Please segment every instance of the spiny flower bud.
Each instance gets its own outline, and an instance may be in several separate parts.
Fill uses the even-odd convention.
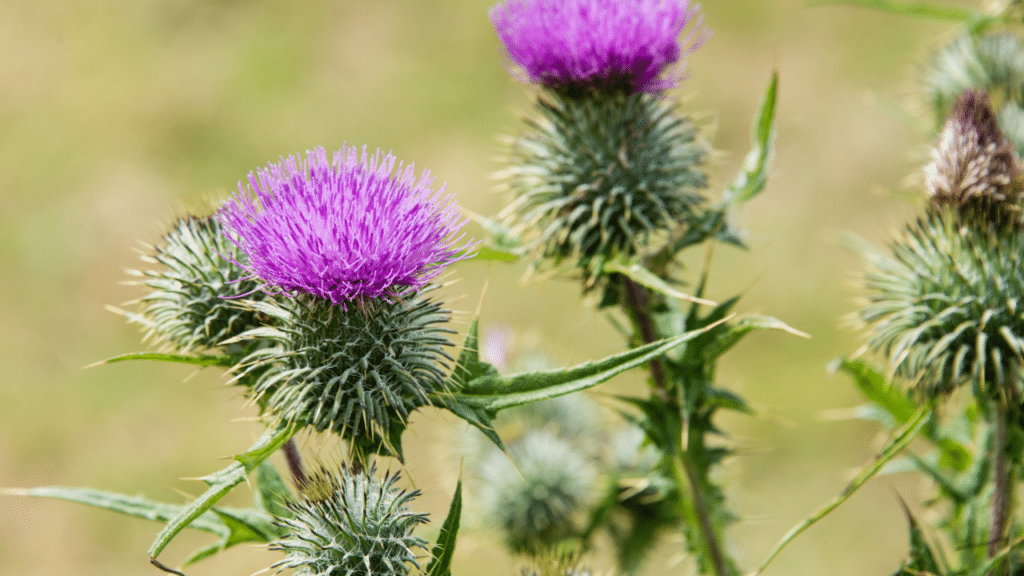
[[[1024,238],[1017,228],[997,234],[962,224],[949,210],[932,214],[909,225],[903,236],[892,243],[892,258],[874,258],[865,278],[868,300],[859,315],[868,327],[868,346],[886,356],[894,373],[915,383],[917,390],[927,397],[937,397],[969,382],[979,397],[991,396],[1012,381],[1024,349]]]
[[[543,429],[529,433],[509,448],[508,455],[495,451],[481,461],[482,491],[481,496],[489,515],[502,531],[509,549],[519,552],[539,553],[549,550],[560,541],[575,534],[579,517],[584,511],[591,498],[596,476],[589,461],[569,444]]]
[[[385,475],[381,480],[376,477],[374,468],[356,473],[344,467],[338,473],[322,469],[301,485],[299,498],[287,503],[292,518],[276,518],[276,524],[288,531],[288,536],[274,542],[270,549],[285,551],[287,557],[272,566],[280,571],[291,568],[300,576],[405,576],[413,565],[418,569],[417,549],[427,551],[427,541],[411,534],[418,525],[427,522],[427,515],[408,511],[408,506],[419,495],[418,491],[407,492],[394,486],[400,475]]]
[[[216,348],[224,341],[262,324],[257,312],[235,299],[247,295],[258,301],[262,295],[257,292],[258,284],[238,262],[246,262],[245,257],[222,233],[220,224],[212,217],[187,216],[177,220],[163,238],[143,260],[150,263],[163,265],[162,269],[131,272],[141,278],[137,283],[150,288],[152,292],[138,300],[142,304],[140,322],[145,323],[149,334],[165,342],[175,350],[186,351]]]
[[[708,185],[701,167],[708,150],[697,138],[697,129],[689,118],[675,114],[672,104],[650,94],[593,94],[580,98],[569,98],[553,93],[538,100],[539,119],[527,121],[526,132],[512,140],[508,167],[500,175],[515,198],[502,214],[507,224],[518,230],[537,257],[580,268],[589,276],[598,273],[603,263],[621,255],[630,256],[641,250],[652,236],[669,231],[692,220],[705,198],[697,192]]]
[[[509,0],[490,9],[490,17],[511,61],[523,71],[529,80],[563,93],[580,93],[593,89],[655,92],[673,86],[679,74],[662,75],[664,71],[698,48],[710,34],[701,24],[700,7],[685,0]],[[692,22],[696,22],[681,44],[678,36]]]
[[[429,395],[443,388],[450,358],[444,349],[452,345],[448,337],[453,331],[444,327],[451,314],[424,294],[432,289],[428,286],[418,294],[390,298],[362,298],[349,303],[347,308],[331,305],[329,301],[306,297],[265,304],[260,309],[275,318],[278,329],[265,329],[260,333],[278,346],[258,350],[240,363],[252,373],[254,381],[249,392],[274,417],[307,425],[318,431],[332,431],[351,441],[359,454],[379,453],[402,457],[400,440],[411,412],[429,403]]]
[[[925,186],[934,207],[951,206],[966,221],[975,225],[990,224],[998,228],[1008,225],[1019,226],[1021,220],[1020,203],[1022,189],[1020,166],[1013,147],[1002,133],[985,94],[979,90],[968,89],[963,92],[944,128],[938,146],[934,149],[932,162],[925,167]]]

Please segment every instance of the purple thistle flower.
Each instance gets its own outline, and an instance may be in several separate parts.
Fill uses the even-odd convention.
[[[249,187],[240,182],[238,192],[227,201],[218,215],[240,249],[249,257],[248,270],[282,291],[302,291],[340,305],[355,298],[397,295],[420,287],[437,276],[449,264],[468,256],[453,246],[461,238],[454,235],[463,225],[451,193],[445,193],[445,185],[434,191],[428,170],[416,181],[413,164],[394,167],[396,158],[379,150],[371,156],[364,147],[360,158],[355,147],[342,146],[330,163],[322,146],[308,152],[304,161],[292,156],[249,174]]]
[[[701,46],[711,33],[701,26],[703,18],[696,4],[691,7],[689,0],[509,0],[490,9],[490,18],[512,62],[522,68],[530,80],[552,88],[573,90],[588,87],[625,89],[631,92],[654,92],[674,86],[681,73],[662,76],[664,70]],[[693,21],[697,21],[680,43],[679,35]]]

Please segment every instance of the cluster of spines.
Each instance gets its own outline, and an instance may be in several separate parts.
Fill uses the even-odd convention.
[[[338,472],[323,469],[313,474],[301,485],[299,498],[286,503],[292,518],[277,518],[276,523],[289,534],[274,542],[270,549],[285,551],[286,557],[272,566],[281,570],[292,568],[301,576],[406,576],[412,566],[419,568],[418,551],[427,551],[427,541],[412,534],[417,525],[427,522],[427,514],[409,511],[409,505],[419,495],[419,491],[406,491],[395,487],[399,474],[377,477],[373,466],[357,472],[345,466]]]
[[[995,393],[1024,354],[1024,239],[1018,229],[997,233],[960,224],[955,214],[947,211],[932,214],[910,225],[903,238],[892,244],[893,258],[880,261],[866,276],[866,286],[872,293],[860,313],[862,319],[872,325],[867,344],[888,358],[895,373],[917,382],[918,390],[930,396],[949,392],[958,386],[971,382],[979,396]]]
[[[451,315],[440,303],[425,296],[428,287],[418,293],[409,293],[402,297],[360,299],[343,308],[318,298],[304,297],[283,300],[274,314],[284,319],[268,336],[278,346],[256,351],[241,364],[256,375],[250,393],[273,417],[303,423],[318,431],[329,430],[351,440],[358,451],[365,453],[382,453],[401,457],[400,436],[412,411],[429,403],[431,394],[442,390],[451,358],[446,349],[452,345],[448,336],[454,332],[445,326]]]
[[[175,350],[186,351],[218,348],[221,343],[261,324],[259,314],[236,298],[262,299],[258,282],[236,262],[245,258],[223,234],[220,224],[212,217],[187,216],[177,220],[150,254],[143,257],[146,262],[162,265],[160,269],[131,272],[139,278],[138,283],[152,289],[150,293],[139,299],[141,313],[150,335],[163,341]]]
[[[543,119],[527,121],[527,131],[512,141],[511,166],[500,174],[515,198],[503,214],[507,223],[521,230],[526,241],[533,247],[537,256],[559,263],[570,262],[594,274],[604,262],[621,255],[630,256],[640,252],[658,233],[667,232],[692,220],[705,199],[699,192],[708,184],[701,166],[708,152],[691,120],[676,113],[672,104],[658,95],[619,92],[607,93],[594,91],[577,97],[549,92],[537,102]]]

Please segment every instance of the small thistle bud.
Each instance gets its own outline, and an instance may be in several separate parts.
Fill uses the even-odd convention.
[[[222,233],[220,224],[212,217],[185,216],[176,221],[161,243],[152,248],[152,253],[143,257],[144,261],[163,265],[162,269],[132,272],[142,278],[137,283],[153,290],[141,299],[141,321],[146,324],[149,334],[163,341],[175,350],[186,351],[216,348],[221,343],[261,324],[257,313],[234,298],[252,294],[252,299],[259,299],[257,281],[248,278],[248,272],[236,262],[245,262],[245,257]]]
[[[1013,147],[1002,133],[985,94],[979,90],[968,89],[963,92],[942,132],[938,146],[933,151],[933,160],[925,169],[925,186],[934,207],[941,210],[945,205],[954,208],[965,221],[978,225],[984,223],[1000,228],[1006,225],[1019,226],[1021,220],[1020,203],[1022,189],[1020,166]]]
[[[542,119],[528,120],[526,131],[511,141],[509,167],[500,175],[515,198],[502,214],[507,224],[519,230],[537,257],[580,268],[588,275],[594,275],[605,261],[638,253],[651,237],[690,222],[705,199],[698,191],[708,186],[702,167],[708,150],[697,138],[697,129],[689,118],[677,115],[671,104],[658,97],[642,93],[591,94],[580,98],[568,98],[553,92],[537,102]]]
[[[927,397],[938,397],[970,382],[978,397],[989,397],[1014,380],[1024,346],[1024,238],[1017,228],[1001,234],[964,225],[955,214],[945,211],[932,214],[909,225],[903,236],[892,243],[892,258],[875,258],[865,277],[868,298],[859,315],[868,327],[868,347],[886,356],[894,373],[915,383],[917,391]]]
[[[411,534],[418,525],[427,522],[427,514],[410,512],[407,507],[419,495],[418,491],[407,492],[394,486],[400,475],[386,475],[381,479],[376,478],[374,467],[357,474],[343,467],[340,472],[331,472],[324,469],[313,475],[301,486],[298,498],[287,503],[292,518],[276,518],[276,524],[288,531],[288,536],[273,542],[270,549],[285,551],[287,557],[273,565],[279,572],[285,569],[295,569],[295,574],[306,576],[404,576],[410,572],[410,566],[420,567],[417,561],[417,549],[427,551],[427,541]]]
[[[709,32],[701,27],[700,5],[691,5],[687,0],[509,0],[490,9],[491,20],[511,62],[523,72],[527,79],[563,93],[580,93],[593,89],[655,92],[673,86],[681,73],[662,74],[698,48],[709,37]],[[681,44],[678,38],[683,30],[694,21],[694,25]]]
[[[502,531],[509,549],[519,552],[539,553],[548,550],[562,540],[574,536],[577,530],[577,521],[591,499],[595,481],[595,474],[588,460],[570,445],[548,432],[542,430],[532,432],[510,447],[508,455],[495,451],[481,462],[482,489],[481,498],[489,515]]]
[[[250,393],[274,418],[303,423],[319,431],[331,431],[350,440],[359,454],[379,453],[402,457],[400,438],[411,412],[429,403],[429,395],[442,389],[451,357],[444,351],[451,343],[447,336],[454,331],[444,327],[451,315],[438,303],[425,297],[428,288],[402,298],[365,298],[350,302],[347,308],[331,305],[329,301],[307,297],[286,300],[263,308],[278,319],[279,330],[264,333],[279,346],[258,350],[241,363],[253,372],[254,381]]]

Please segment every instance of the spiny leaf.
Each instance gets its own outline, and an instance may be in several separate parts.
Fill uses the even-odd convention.
[[[432,552],[432,558],[425,571],[426,576],[451,576],[451,564],[454,554],[458,529],[460,524],[462,505],[462,487],[460,478],[455,490],[448,514],[443,524],[436,544]]]
[[[726,204],[738,204],[748,201],[757,195],[764,189],[767,179],[767,173],[774,151],[775,127],[774,123],[778,86],[778,71],[773,71],[771,79],[763,97],[758,116],[753,125],[752,136],[752,148],[746,157],[741,171],[737,178],[724,192],[724,200]]]
[[[923,17],[964,22],[976,21],[982,19],[985,15],[977,11],[958,7],[912,2],[897,2],[890,0],[822,0],[816,4],[823,6],[834,5],[847,5],[873,8],[899,15],[917,17]]]
[[[453,395],[457,402],[492,413],[503,409],[551,398],[593,387],[625,371],[641,365],[662,355],[713,328],[723,321],[674,337],[668,338],[593,362],[588,362],[569,369],[523,373],[506,376],[488,374],[470,381],[462,391]]]
[[[190,504],[182,509],[180,513],[173,517],[155,539],[148,552],[152,560],[156,558],[173,538],[182,530],[210,509],[235,486],[243,481],[248,473],[280,447],[296,432],[297,428],[294,424],[282,424],[276,428],[269,430],[245,453],[235,456],[236,463],[219,472],[203,478],[210,486],[206,492]]]
[[[667,282],[639,264],[634,262],[615,261],[604,263],[603,270],[607,273],[618,273],[626,276],[641,285],[669,297],[703,305],[716,306],[715,302],[686,294],[675,289]]]
[[[900,424],[906,423],[914,413],[915,406],[900,389],[889,382],[882,373],[878,371],[862,360],[853,360],[845,358],[840,358],[833,361],[828,368],[832,371],[841,371],[852,377],[858,389],[865,398],[883,408]]]
[[[203,366],[213,366],[230,367],[234,365],[234,361],[229,356],[223,355],[188,355],[168,353],[144,352],[138,352],[117,356],[103,360],[87,366],[90,367],[130,360],[148,360],[187,364]]]
[[[932,412],[923,406],[902,426],[879,454],[873,462],[862,469],[859,473],[838,496],[792,528],[779,542],[752,576],[759,576],[782,550],[795,538],[800,534],[836,509],[847,500],[864,484],[878,473],[886,463],[902,452],[917,435],[927,421],[927,416]]]

